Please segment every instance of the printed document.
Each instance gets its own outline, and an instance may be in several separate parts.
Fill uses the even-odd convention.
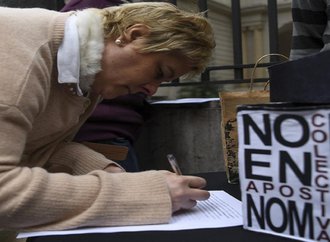
[[[219,101],[221,99],[217,98],[181,98],[183,99],[167,100],[157,101],[150,103],[153,104],[192,104],[203,103],[215,101]]]
[[[88,228],[71,230],[59,231],[30,232],[18,234],[18,238],[32,237],[37,236],[60,235],[76,234],[95,233],[133,232],[134,231],[162,231],[185,230],[207,228],[217,228],[242,225],[243,221],[242,216],[242,203],[238,200],[227,193],[223,191],[210,191],[211,197],[207,200],[198,202],[197,206],[192,209],[184,211],[181,211],[173,215],[171,220],[168,224],[148,225],[129,226],[111,227],[106,227]]]

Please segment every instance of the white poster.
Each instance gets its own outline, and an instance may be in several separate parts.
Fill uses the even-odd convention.
[[[243,218],[244,228],[251,230],[308,241],[330,242],[330,114],[330,107],[285,107],[285,105],[247,105],[239,107],[237,116],[239,145],[239,164],[240,184],[242,192]]]

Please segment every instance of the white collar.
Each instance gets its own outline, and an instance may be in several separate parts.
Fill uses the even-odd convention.
[[[80,50],[79,37],[76,22],[77,17],[75,15],[71,15],[67,20],[65,24],[64,37],[62,42],[59,48],[57,57],[58,77],[58,83],[71,83],[76,84],[77,95],[82,97],[83,93],[81,90],[79,84],[80,74]]]
[[[101,71],[101,61],[104,48],[104,35],[102,17],[96,9],[88,9],[76,12],[68,18],[65,24],[64,37],[58,51],[58,57],[57,62],[59,75],[58,76],[58,83],[76,83],[77,95],[81,96],[84,93],[88,92],[95,79],[95,74]]]

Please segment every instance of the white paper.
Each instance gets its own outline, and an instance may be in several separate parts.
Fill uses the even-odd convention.
[[[223,191],[210,191],[211,197],[206,201],[199,202],[195,208],[174,215],[168,224],[150,225],[129,226],[111,227],[102,227],[79,229],[74,230],[56,231],[33,232],[21,233],[17,236],[20,238],[40,236],[76,234],[95,233],[108,233],[121,232],[144,231],[162,231],[185,230],[205,228],[216,228],[242,225],[243,221],[242,216],[242,205],[240,201]]]
[[[152,102],[152,104],[179,104],[198,103],[202,103],[214,101],[219,101],[219,98],[185,98],[181,99],[171,100],[167,100]]]

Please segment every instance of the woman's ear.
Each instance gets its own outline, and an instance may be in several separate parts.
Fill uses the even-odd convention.
[[[126,44],[127,43],[128,43],[138,39],[147,35],[148,35],[149,31],[149,29],[146,25],[142,24],[135,24],[131,26],[124,31],[123,36]]]

